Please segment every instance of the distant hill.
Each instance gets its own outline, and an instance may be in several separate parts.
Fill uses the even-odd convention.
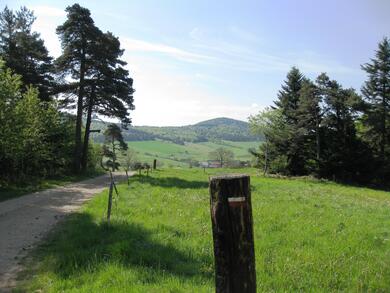
[[[249,124],[243,121],[227,118],[216,118],[209,120],[203,121],[193,125],[182,126],[178,127],[166,127],[144,126],[131,126],[128,130],[124,130],[123,134],[126,141],[140,141],[161,140],[170,141],[179,144],[183,144],[187,142],[197,143],[198,142],[219,141],[223,140],[232,141],[252,141],[259,140],[259,138],[252,135],[249,130]],[[92,129],[105,129],[105,125],[101,122],[97,121],[93,121],[92,125]],[[94,140],[100,142],[103,140],[102,134],[93,134]]]

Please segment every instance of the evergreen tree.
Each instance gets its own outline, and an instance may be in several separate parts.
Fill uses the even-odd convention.
[[[6,66],[12,69],[13,72],[20,75],[24,84],[36,87],[39,91],[39,96],[41,100],[49,100],[50,94],[53,84],[53,72],[52,59],[49,55],[43,41],[38,33],[32,32],[31,27],[35,20],[33,12],[24,7],[15,12],[7,7],[0,13],[0,56],[6,62]]]
[[[298,124],[299,120],[299,115],[298,111],[299,107],[300,93],[304,78],[301,72],[294,66],[287,75],[287,79],[279,92],[277,101],[275,101],[276,108],[280,110],[283,118],[287,134],[285,138],[280,138],[272,142],[275,146],[278,152],[282,155],[287,155],[287,161],[286,172],[291,175],[300,175],[305,174],[304,160],[302,151],[303,139],[302,135],[299,133],[299,128]]]
[[[129,76],[129,72],[125,69],[126,63],[120,59],[123,53],[118,38],[109,32],[103,33],[93,23],[89,10],[76,4],[67,8],[68,20],[61,26],[57,28],[57,32],[60,36],[63,46],[63,54],[56,61],[58,70],[70,75],[75,80],[60,88],[71,94],[64,100],[65,104],[73,106],[72,94],[77,96],[77,109],[75,149],[75,169],[79,170],[80,166],[85,171],[88,159],[88,151],[91,121],[93,113],[119,119],[124,127],[131,123],[129,116],[129,111],[134,109],[133,100],[133,81]],[[83,144],[81,139],[82,117],[84,111],[87,115]]]
[[[110,32],[99,35],[94,47],[93,53],[94,63],[91,67],[91,72],[86,81],[88,93],[85,101],[87,116],[85,131],[82,161],[82,167],[85,171],[87,161],[88,147],[92,113],[94,112],[105,116],[118,118],[124,127],[131,123],[129,116],[129,111],[134,109],[133,100],[133,80],[129,77],[129,73],[124,67],[127,63],[120,59],[124,51],[120,47],[120,41]]]
[[[300,92],[300,96],[298,114],[299,119],[297,123],[298,128],[298,132],[303,138],[302,152],[304,153],[305,169],[308,173],[318,174],[321,154],[321,128],[322,114],[321,104],[322,100],[318,89],[314,83],[308,79],[304,79],[302,85]]]
[[[101,33],[95,25],[88,9],[81,7],[78,3],[66,8],[67,16],[67,20],[57,28],[57,33],[60,37],[63,53],[56,61],[57,70],[61,72],[64,76],[69,76],[77,82],[71,84],[77,96],[76,109],[75,147],[74,154],[74,169],[77,173],[81,168],[82,146],[82,126],[83,100],[85,97],[86,78],[90,73],[94,60],[93,56],[94,47],[98,37]],[[71,104],[75,101],[66,98],[65,102]]]
[[[105,169],[111,169],[112,172],[119,169],[120,164],[118,161],[118,152],[122,151],[123,152],[128,149],[128,145],[124,142],[121,130],[119,126],[115,124],[110,124],[107,128],[104,133],[105,141],[103,146],[102,167]]]
[[[300,92],[304,78],[302,73],[300,72],[298,68],[294,67],[287,73],[287,78],[280,91],[279,92],[277,101],[275,101],[275,105],[281,110],[283,116],[285,117],[286,123],[291,124],[296,124],[298,119],[297,116],[297,111],[299,106]]]
[[[389,146],[390,138],[390,55],[390,44],[388,38],[384,38],[379,44],[374,58],[368,63],[362,65],[362,69],[368,74],[368,79],[362,88],[362,92],[367,106],[365,111],[364,120],[364,124],[367,129],[366,134],[366,140],[369,141],[379,162],[378,167],[381,171],[382,181],[390,172],[390,161],[389,154],[390,150]]]
[[[343,89],[337,81],[332,80],[325,74],[321,74],[316,81],[320,92],[323,97],[324,109],[324,115],[322,124],[325,129],[323,154],[322,159],[322,176],[329,177],[333,176],[338,179],[343,180],[351,180],[356,176],[358,159],[359,142],[356,134],[355,121],[357,117],[356,107],[361,103],[360,98],[353,89]]]

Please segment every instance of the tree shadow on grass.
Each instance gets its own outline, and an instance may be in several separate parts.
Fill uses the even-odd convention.
[[[190,251],[182,251],[171,245],[160,243],[152,239],[152,234],[158,231],[148,230],[140,225],[114,222],[110,224],[94,222],[89,214],[78,213],[72,216],[56,231],[51,235],[46,243],[39,247],[36,258],[49,260],[48,265],[45,261],[45,267],[40,269],[52,272],[64,279],[71,278],[86,272],[92,272],[97,271],[106,265],[112,263],[135,269],[146,269],[154,276],[170,274],[183,279],[194,278],[200,278],[211,279],[213,274],[209,267],[213,263],[211,255],[195,255]],[[169,231],[169,237],[180,237],[180,231]],[[153,282],[153,277],[149,275],[148,282]]]
[[[164,177],[160,178],[148,176],[143,176],[135,175],[134,178],[135,179],[142,183],[151,184],[149,185],[164,187],[173,187],[185,189],[194,189],[207,188],[208,186],[208,182],[206,181],[194,181],[192,180],[190,181],[183,179],[175,177]]]

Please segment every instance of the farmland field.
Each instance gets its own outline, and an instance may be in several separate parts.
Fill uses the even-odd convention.
[[[23,280],[18,290],[24,292],[212,292],[214,284],[214,268],[212,238],[209,209],[208,176],[202,170],[194,169],[162,169],[154,172],[148,177],[144,175],[131,177],[130,187],[124,184],[119,185],[120,197],[115,200],[111,225],[107,226],[104,219],[107,202],[107,192],[102,193],[86,204],[80,212],[69,217],[34,253],[26,271],[19,277]],[[251,174],[251,181],[258,291],[301,291],[330,292],[334,291],[359,292],[389,292],[390,285],[390,196],[387,192],[304,179],[278,179],[257,177],[253,169],[237,170]],[[232,170],[214,169],[207,172],[231,172]]]
[[[251,142],[241,142],[225,141],[213,142],[191,143],[187,143],[184,145],[177,144],[166,141],[160,141],[136,141],[128,142],[129,147],[133,149],[137,152],[137,159],[142,162],[152,162],[154,158],[161,162],[167,167],[187,167],[190,165],[184,160],[201,161],[209,159],[209,153],[219,147],[223,147],[232,151],[235,155],[235,159],[244,161],[251,160],[251,156],[248,152],[248,148],[257,148],[260,143],[255,141]]]

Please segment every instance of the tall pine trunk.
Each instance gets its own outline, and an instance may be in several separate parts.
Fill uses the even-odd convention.
[[[381,168],[380,177],[383,185],[384,184],[386,183],[386,173],[385,168],[387,167],[387,163],[385,151],[386,147],[387,139],[386,118],[387,113],[386,104],[386,97],[385,86],[383,86],[382,106],[381,129],[381,133],[380,154],[380,164]]]
[[[269,151],[269,147],[268,142],[266,142],[265,153],[265,161],[263,173],[264,177],[267,174],[268,170],[268,162],[269,158],[268,160],[269,154],[268,155]]]
[[[74,171],[79,174],[80,171],[82,151],[82,124],[83,104],[84,88],[85,66],[85,52],[83,49],[80,62],[80,69],[79,88],[77,106],[76,126],[75,133],[75,138],[74,161]]]
[[[87,118],[85,128],[84,141],[83,146],[82,161],[81,163],[83,173],[87,170],[88,154],[89,140],[91,123],[92,113],[95,97],[95,90],[94,86],[92,86],[91,93],[91,95],[88,102],[87,114]]]
[[[317,164],[319,164],[320,160],[321,147],[320,142],[320,124],[318,115],[316,115],[316,156]]]
[[[113,156],[112,160],[113,160],[112,172],[115,172],[116,158],[115,140],[114,136],[112,136],[112,142],[111,140],[112,146]]]
[[[385,91],[385,87],[383,87],[382,107],[382,111],[381,132],[381,137],[380,152],[380,156],[382,164],[385,165],[385,155],[386,137],[386,102]]]

